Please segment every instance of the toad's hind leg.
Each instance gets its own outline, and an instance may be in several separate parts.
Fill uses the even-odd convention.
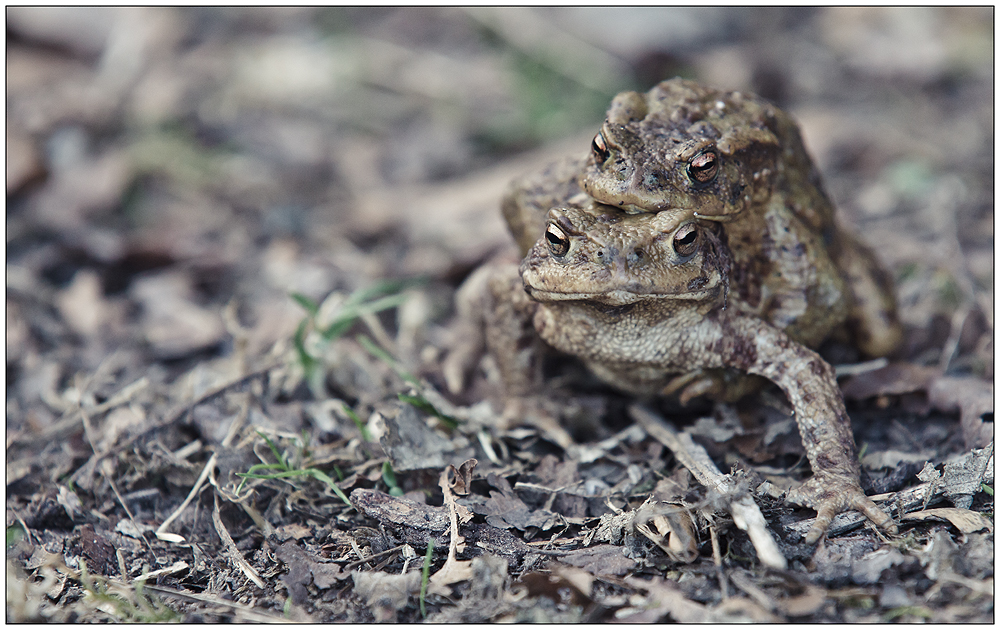
[[[872,251],[852,234],[842,231],[839,236],[839,250],[836,254],[836,263],[843,273],[853,298],[847,324],[858,348],[866,355],[876,357],[889,355],[897,348],[902,340],[902,330],[897,314],[892,277],[881,265]]]

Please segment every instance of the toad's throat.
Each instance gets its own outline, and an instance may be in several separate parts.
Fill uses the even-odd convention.
[[[622,304],[618,305],[614,304],[605,304],[600,302],[592,301],[587,303],[597,311],[609,317],[618,317],[626,314],[630,312],[636,307],[637,303]]]

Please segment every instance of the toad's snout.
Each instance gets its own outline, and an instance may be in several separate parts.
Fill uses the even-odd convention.
[[[597,260],[616,276],[624,277],[632,275],[637,271],[641,270],[653,263],[653,259],[650,255],[648,244],[642,243],[619,246],[607,246],[596,252]]]

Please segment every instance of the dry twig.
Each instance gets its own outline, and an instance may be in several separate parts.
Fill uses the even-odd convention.
[[[221,519],[219,508],[218,496],[214,496],[213,522],[217,532],[222,540],[227,554],[235,565],[260,589],[264,589],[265,585],[260,576],[257,572],[243,557]]]
[[[678,460],[705,486],[719,493],[726,501],[737,527],[747,532],[762,562],[771,567],[783,569],[787,567],[787,562],[777,546],[758,507],[747,494],[739,495],[730,475],[723,475],[708,456],[704,449],[693,442],[688,434],[676,432],[666,421],[644,407],[636,404],[629,408],[630,414],[651,435],[673,451]]]

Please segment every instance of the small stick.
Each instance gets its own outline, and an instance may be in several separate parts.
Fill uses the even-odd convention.
[[[370,555],[367,557],[357,561],[352,562],[344,566],[343,571],[347,571],[355,567],[368,562],[379,557],[397,552],[403,549],[406,545],[401,545]],[[359,557],[362,554],[358,553]]]
[[[257,572],[243,557],[222,521],[219,509],[218,495],[214,495],[214,499],[213,520],[216,530],[224,544],[227,553],[230,557],[231,561],[260,589],[264,589],[265,585]]]
[[[720,590],[722,595],[722,599],[725,600],[729,598],[728,587],[728,581],[722,567],[722,560],[717,531],[714,522],[709,525],[709,530],[713,555],[713,559],[720,586]]]
[[[15,509],[9,508],[14,515],[16,519],[24,530],[30,544],[36,544],[32,542],[32,538],[35,538],[36,541],[41,542],[36,535],[35,537],[22,518]]]
[[[207,402],[233,388],[242,386],[257,378],[265,376],[272,370],[279,367],[280,363],[275,363],[211,390],[192,402],[174,410],[162,421],[146,428],[137,434],[132,436],[119,445],[110,448],[102,454],[93,456],[98,459],[102,459],[112,454],[129,447],[140,438],[149,433],[173,424],[181,420],[196,407]]]
[[[689,470],[702,485],[718,492],[727,502],[735,525],[748,534],[762,562],[774,568],[787,569],[787,562],[767,528],[766,522],[756,503],[748,496],[737,496],[736,489],[731,477],[720,472],[703,448],[693,442],[689,434],[679,433],[663,419],[645,407],[634,404],[629,409],[631,416],[651,435],[673,451],[679,462]]]
[[[160,539],[168,542],[183,543],[185,537],[167,532],[169,525],[183,512],[200,490],[208,476],[214,469],[218,456],[218,452],[214,452],[203,468],[196,482],[183,502],[156,530],[155,535]],[[242,425],[248,414],[249,404],[249,397],[245,397],[240,411],[231,423],[227,434],[222,443],[223,448],[228,446]]]

